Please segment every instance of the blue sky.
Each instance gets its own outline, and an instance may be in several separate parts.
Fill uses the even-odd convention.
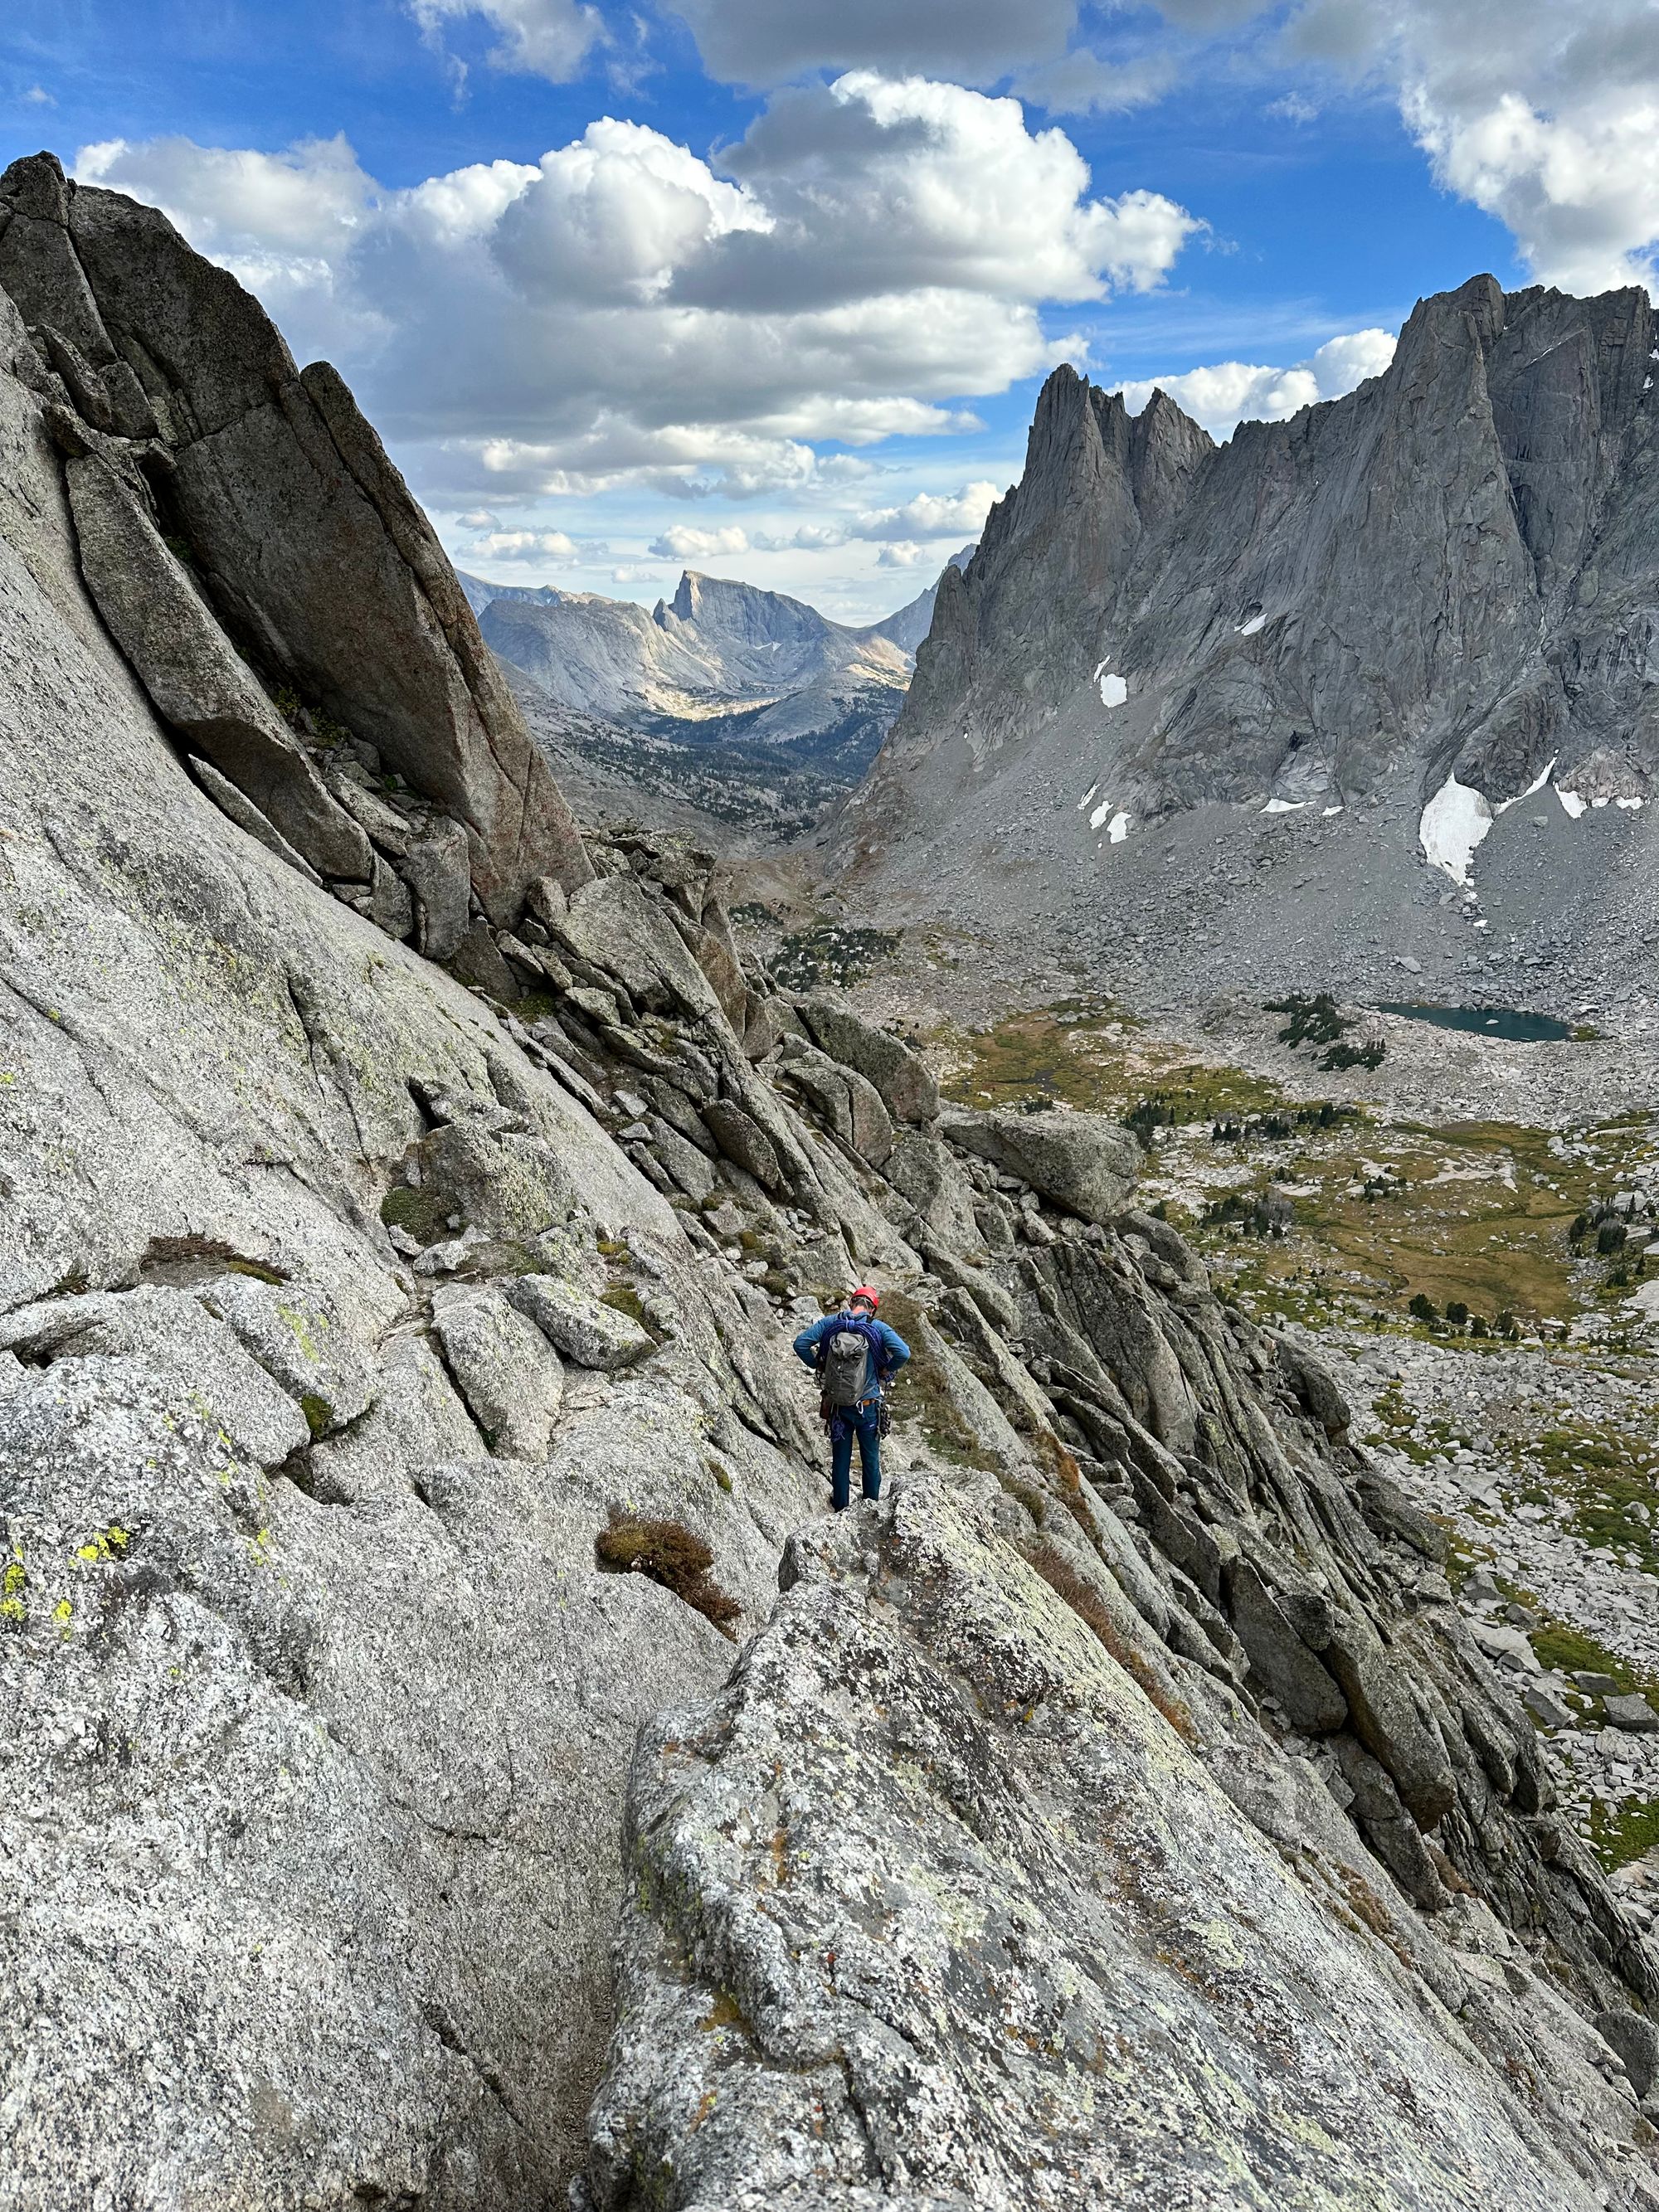
[[[1580,289],[1646,278],[1659,217],[1659,19],[1648,0],[1184,0],[1109,9],[1075,0],[646,0],[628,8],[551,0],[13,0],[0,36],[0,155],[52,146],[82,175],[155,202],[263,296],[302,359],[325,353],[344,370],[461,564],[493,576],[653,599],[687,564],[794,591],[845,618],[868,618],[915,594],[1017,474],[1036,388],[1062,355],[1139,400],[1157,378],[1220,435],[1240,414],[1283,414],[1376,372],[1414,299],[1489,268],[1507,285],[1542,279]]]

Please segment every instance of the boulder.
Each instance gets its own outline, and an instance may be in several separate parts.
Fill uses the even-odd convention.
[[[514,1006],[522,995],[520,983],[496,944],[488,923],[480,917],[465,931],[450,961],[451,972],[470,987],[503,1004]]]
[[[563,1393],[563,1368],[547,1334],[494,1288],[454,1285],[440,1290],[434,1298],[434,1328],[443,1349],[445,1362],[493,1455],[532,1461],[545,1457]]]
[[[95,1292],[49,1299],[0,1316],[0,1348],[17,1352],[33,1364],[113,1359],[139,1362],[166,1378],[179,1399],[226,1440],[226,1449],[240,1449],[269,1469],[310,1441],[310,1426],[296,1399],[242,1344],[228,1323],[180,1290],[159,1285],[142,1285],[132,1291]]]
[[[1348,1717],[1347,1703],[1335,1680],[1286,1620],[1255,1567],[1243,1559],[1233,1563],[1225,1577],[1229,1617],[1249,1658],[1251,1672],[1262,1692],[1278,1699],[1291,1726],[1305,1734],[1324,1735],[1342,1727]]]
[[[1028,1183],[1052,1203],[1089,1221],[1104,1224],[1118,1213],[1133,1189],[1140,1163],[1140,1149],[1129,1132],[1108,1115],[1055,1109],[1031,1114],[1000,1110],[980,1111],[953,1108],[945,1111],[943,1131],[952,1143]]]
[[[564,916],[546,924],[579,960],[617,978],[636,1005],[647,1011],[696,1018],[720,1013],[720,1000],[665,911],[629,871],[599,878],[571,895]]]
[[[228,1269],[209,1273],[194,1293],[207,1312],[227,1322],[246,1351],[299,1405],[313,1439],[332,1434],[363,1416],[377,1395],[373,1368],[325,1291],[301,1282],[270,1284],[256,1276]]]
[[[510,1279],[506,1294],[514,1307],[534,1322],[552,1345],[577,1365],[605,1371],[629,1366],[645,1358],[654,1347],[654,1340],[637,1321],[578,1285],[552,1276],[530,1273]]]
[[[226,817],[289,867],[321,888],[324,880],[308,861],[295,849],[246,795],[205,759],[191,756],[190,768],[201,788]]]
[[[1328,1662],[1348,1701],[1355,1735],[1390,1774],[1400,1797],[1420,1828],[1431,1828],[1451,1808],[1455,1798],[1455,1779],[1443,1743],[1419,1711],[1401,1671],[1366,1622],[1346,1613],[1334,1620]]]
[[[1299,1340],[1282,1332],[1269,1330],[1277,1360],[1297,1397],[1332,1439],[1346,1433],[1351,1423],[1351,1411],[1333,1375],[1324,1363]]]
[[[880,1094],[867,1079],[797,1038],[785,1038],[782,1074],[809,1100],[816,1118],[874,1168],[885,1168],[894,1146],[894,1127]]]
[[[471,855],[466,833],[461,823],[439,812],[413,818],[353,779],[337,774],[331,778],[331,789],[365,830],[378,850],[390,859],[416,902],[413,919],[418,949],[429,959],[446,962],[454,955],[471,923]]]
[[[831,1057],[865,1076],[877,1089],[896,1121],[925,1123],[937,1117],[939,1104],[937,1084],[923,1060],[900,1040],[824,995],[800,1000],[797,1010],[817,1045]]]
[[[1627,1732],[1645,1734],[1659,1731],[1659,1716],[1646,1698],[1636,1692],[1607,1696],[1602,1701],[1607,1720],[1612,1726]]]
[[[1659,2028],[1647,2017],[1631,2010],[1606,2010],[1597,2015],[1595,2024],[1601,2037],[1619,2056],[1638,2099],[1645,2099],[1659,2075]]]
[[[368,840],[325,787],[312,762],[233,649],[137,494],[101,458],[69,459],[64,470],[82,571],[98,611],[164,720],[241,790],[283,837],[325,876],[368,883],[373,872]]]
[[[713,1195],[717,1173],[708,1154],[659,1115],[653,1114],[649,1117],[650,1139],[653,1152],[681,1191],[699,1202]]]
[[[772,1142],[757,1121],[733,1101],[724,1099],[709,1102],[702,1109],[702,1120],[723,1156],[750,1175],[768,1192],[777,1196],[787,1192],[788,1186]]]
[[[754,1062],[763,1059],[789,1035],[805,1039],[806,1030],[791,1002],[780,993],[761,996],[751,995],[745,1002],[746,1019],[741,1037],[746,1058]]]
[[[1416,1824],[1405,1808],[1390,1777],[1377,1759],[1350,1735],[1338,1736],[1334,1747],[1341,1774],[1354,1798],[1351,1809],[1368,1844],[1407,1895],[1425,1911],[1443,1910],[1451,1901]]]
[[[899,1131],[884,1170],[889,1182],[915,1209],[930,1237],[950,1253],[983,1255],[983,1243],[975,1213],[973,1190],[951,1149],[939,1139],[919,1128],[908,1127]]]

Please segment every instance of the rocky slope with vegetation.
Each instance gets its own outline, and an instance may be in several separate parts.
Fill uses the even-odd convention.
[[[581,833],[491,670],[447,564],[337,379],[295,367],[253,304],[153,215],[36,158],[0,180],[0,1671],[8,1707],[0,2206],[490,2208],[927,2204],[1639,2207],[1658,2203],[1649,2116],[1659,1960],[1560,1811],[1533,1723],[1453,1600],[1442,1529],[1356,1442],[1341,1389],[1316,1357],[1219,1297],[1191,1246],[1135,1200],[1140,1148],[1112,1115],[942,1107],[926,1061],[834,990],[783,991],[736,944],[710,856],[671,838]],[[787,1338],[854,1272],[875,1274],[917,1358],[898,1394],[891,1498],[830,1522],[810,1393]]]

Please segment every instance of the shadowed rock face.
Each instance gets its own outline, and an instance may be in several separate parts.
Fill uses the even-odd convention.
[[[1219,448],[1160,393],[1139,418],[1062,368],[1040,396],[1022,481],[994,510],[965,577],[945,577],[908,701],[839,847],[878,851],[939,830],[985,776],[1025,760],[1088,784],[1136,822],[1210,801],[1346,805],[1409,769],[1426,799],[1451,771],[1498,802],[1517,794],[1554,759],[1559,784],[1620,770],[1620,793],[1642,795],[1659,767],[1658,637],[1653,608],[1659,564],[1659,471],[1655,468],[1659,324],[1639,289],[1579,301],[1537,288],[1507,295],[1486,276],[1418,305],[1384,375],[1280,423],[1245,423]],[[1036,851],[1059,833],[1034,817],[1028,828]]]
[[[162,529],[184,543],[207,599],[234,643],[264,676],[373,744],[392,769],[466,827],[474,887],[493,920],[511,921],[532,878],[549,874],[574,887],[590,874],[574,823],[493,661],[441,546],[338,375],[325,362],[300,371],[262,308],[229,275],[192,252],[162,215],[119,194],[67,183],[52,155],[16,161],[0,180],[0,280],[62,374],[62,336],[85,365],[78,397],[104,433],[131,422]]]

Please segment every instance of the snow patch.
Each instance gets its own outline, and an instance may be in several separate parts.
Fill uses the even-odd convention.
[[[1564,810],[1571,818],[1577,819],[1586,810],[1586,801],[1576,792],[1558,786],[1556,787],[1556,794]]]
[[[1110,842],[1115,845],[1124,842],[1129,832],[1131,817],[1127,812],[1121,809],[1113,816],[1109,826],[1108,836]]]
[[[1107,656],[1097,665],[1091,679],[1098,684],[1103,705],[1109,709],[1124,704],[1127,696],[1127,684],[1121,675],[1108,672],[1110,657]]]
[[[1261,811],[1267,815],[1278,815],[1301,810],[1308,802],[1292,802],[1277,798],[1270,798]]]
[[[1461,785],[1451,773],[1425,808],[1419,823],[1419,841],[1428,863],[1444,871],[1456,884],[1467,884],[1472,855],[1492,828],[1493,811],[1484,794],[1474,787]]]
[[[1322,817],[1327,818],[1341,814],[1345,810],[1340,803],[1326,806],[1322,811]]]
[[[1101,803],[1089,817],[1090,829],[1098,830],[1112,811],[1112,802],[1109,799]]]
[[[1258,634],[1265,625],[1266,615],[1259,613],[1243,623],[1236,626],[1236,634],[1243,637],[1248,637]]]
[[[1098,783],[1091,785],[1078,803],[1078,810],[1081,811],[1088,806],[1098,788]]]
[[[1617,798],[1614,803],[1620,809],[1630,811],[1640,809],[1644,803],[1643,799],[1639,796]]]

